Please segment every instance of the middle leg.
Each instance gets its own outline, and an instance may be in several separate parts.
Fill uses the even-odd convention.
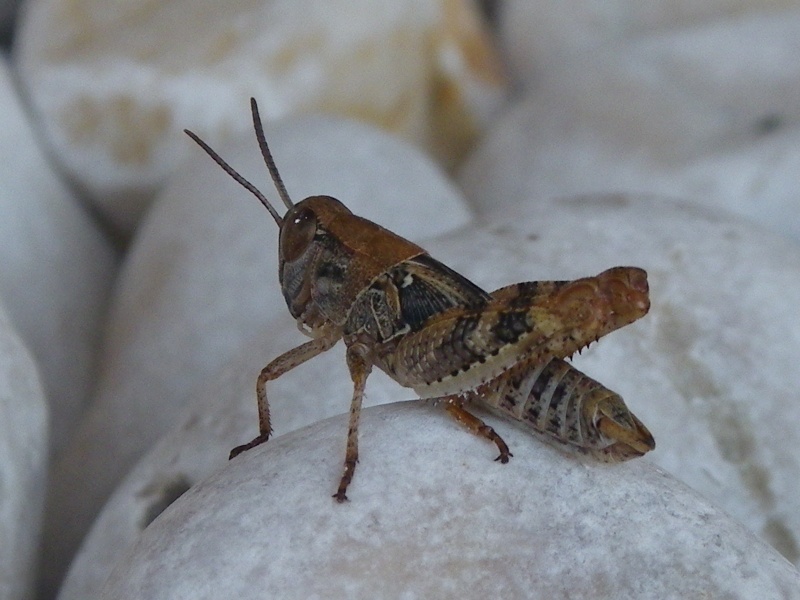
[[[347,441],[346,453],[343,472],[337,491],[333,496],[340,503],[347,500],[346,493],[347,488],[352,480],[358,459],[358,428],[366,381],[372,369],[372,363],[369,361],[367,347],[357,343],[347,348],[347,362],[354,385],[354,391],[351,405]]]

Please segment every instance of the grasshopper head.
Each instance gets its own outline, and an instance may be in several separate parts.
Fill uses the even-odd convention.
[[[339,216],[352,214],[348,208],[338,200],[329,196],[311,196],[291,207],[283,217],[280,227],[279,248],[281,264],[298,260],[309,248],[316,237],[326,232],[329,224]]]
[[[340,201],[328,196],[311,196],[290,208],[285,215],[280,229],[279,244],[279,277],[283,294],[291,314],[313,328],[320,308],[313,305],[312,286],[320,294],[327,288],[341,284],[347,267],[347,256],[340,251],[342,247],[329,232],[329,225],[339,217],[353,215]]]
[[[294,204],[290,198],[278,171],[266,141],[256,101],[251,98],[251,107],[256,137],[263,157],[276,188],[288,212],[281,216],[265,195],[233,168],[193,132],[184,130],[196,143],[236,181],[260,200],[279,227],[279,276],[284,296],[291,313],[296,318],[302,318],[303,322],[313,327],[321,318],[309,303],[311,302],[311,288],[316,258],[320,249],[314,242],[326,233],[327,226],[339,216],[353,214],[340,201],[328,196],[313,196]]]

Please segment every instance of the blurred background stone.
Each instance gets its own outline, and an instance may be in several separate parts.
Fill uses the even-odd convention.
[[[89,215],[60,180],[37,143],[33,128],[21,103],[5,57],[0,56],[0,216],[0,290],[10,318],[37,359],[51,408],[52,422],[50,447],[54,455],[63,447],[74,429],[86,404],[93,382],[95,357],[107,299],[116,267],[116,256],[109,242]]]
[[[800,7],[798,0],[620,0],[613,2],[597,2],[593,0],[574,0],[566,4],[547,0],[503,0],[496,9],[501,42],[507,59],[517,79],[534,85],[538,77],[546,73],[564,72],[564,65],[576,57],[592,55],[610,46],[669,31],[738,19],[759,18],[764,15],[779,14],[782,10]],[[744,42],[739,49],[759,50],[752,45]],[[683,49],[675,45],[672,50],[680,54]]]
[[[20,0],[0,0],[0,47],[5,47],[9,45],[15,19],[17,8],[20,3]]]
[[[534,89],[494,127],[459,174],[462,187],[472,195],[489,197],[487,186],[491,186],[491,201],[484,205],[487,210],[555,196],[612,192],[652,193],[695,201],[699,204],[731,210],[776,231],[800,239],[800,83],[800,10],[711,23],[705,26],[653,35],[580,57],[539,79]]]
[[[671,597],[800,598],[800,574],[771,548],[696,493],[643,460],[619,465],[583,464],[542,445],[516,426],[502,429],[515,455],[507,466],[492,462],[496,450],[447,419],[441,409],[403,403],[368,409],[363,413],[359,466],[348,494],[351,502],[339,506],[330,496],[339,478],[347,419],[344,415],[302,429],[242,455],[186,493],[153,522],[112,575],[99,598],[155,597],[160,598],[308,598],[325,596],[363,598],[411,596],[429,598],[541,597],[662,599]]]
[[[33,358],[14,330],[2,306],[0,306],[0,541],[0,597],[4,600],[28,600],[34,598],[35,580],[44,503],[48,456],[48,407]]]
[[[316,2],[292,0],[152,3],[144,0],[110,4],[101,0],[29,0],[18,28],[15,47],[19,71],[56,158],[68,174],[114,225],[129,234],[158,187],[188,151],[180,131],[188,126],[214,145],[250,128],[238,116],[250,95],[260,99],[265,119],[319,111],[360,118],[399,134],[436,154],[448,165],[460,158],[505,96],[505,80],[499,61],[473,3],[467,0],[405,0]]]

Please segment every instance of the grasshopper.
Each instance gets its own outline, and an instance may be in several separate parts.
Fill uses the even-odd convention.
[[[279,280],[286,303],[300,330],[312,339],[275,358],[260,372],[256,387],[260,435],[231,451],[230,458],[267,441],[272,432],[266,384],[344,341],[347,365],[354,385],[343,471],[334,499],[343,503],[358,461],[358,425],[366,381],[373,367],[378,367],[403,386],[413,389],[421,397],[443,405],[448,413],[472,432],[495,443],[500,453],[496,460],[506,463],[512,455],[502,437],[464,407],[474,403],[522,422],[535,432],[570,449],[611,463],[640,456],[656,447],[651,434],[617,395],[563,361],[600,337],[645,315],[649,308],[647,273],[635,267],[614,267],[595,276],[575,280],[516,283],[489,293],[429,255],[423,248],[350,211],[339,200],[328,196],[311,196],[294,205],[276,167],[264,135],[256,101],[251,98],[251,111],[258,145],[275,186],[287,210],[282,217],[265,196],[197,136],[186,129],[186,133],[235,180],[260,200],[279,227]]]

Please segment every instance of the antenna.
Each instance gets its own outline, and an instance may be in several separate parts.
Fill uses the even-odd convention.
[[[256,99],[251,97],[251,108],[255,132],[261,153],[277,190],[287,209],[291,209],[294,205],[291,200],[276,166],[265,137]],[[258,198],[267,209],[280,228],[282,224],[282,218],[260,190],[241,175],[223,159],[201,139],[190,130],[184,129],[185,133],[191,138],[221,167],[236,181]]]
[[[270,151],[264,134],[256,100],[251,97],[251,108],[256,136],[264,160],[273,180],[275,187],[288,210],[293,207],[293,203],[290,198],[276,166]]]

